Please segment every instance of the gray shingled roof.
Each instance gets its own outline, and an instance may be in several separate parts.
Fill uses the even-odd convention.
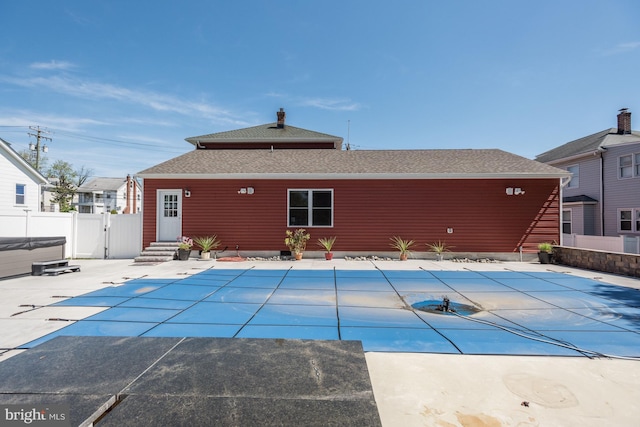
[[[49,184],[48,179],[39,172],[16,151],[11,147],[11,143],[1,138],[0,139],[0,156],[3,151],[7,154],[6,155],[11,157],[18,164],[20,169],[29,176],[37,183],[45,185]],[[6,170],[4,173],[6,174]]]
[[[589,154],[601,148],[616,145],[633,142],[640,142],[640,132],[634,131],[630,134],[621,135],[617,133],[617,128],[611,128],[567,143],[541,154],[536,157],[537,162],[550,163],[584,154]]]
[[[117,191],[121,187],[126,184],[126,178],[112,178],[98,177],[86,182],[78,188],[78,192],[108,191]]]
[[[304,149],[254,150],[195,150],[140,172],[136,175],[145,178],[231,178],[235,177],[270,178],[338,178],[347,179],[370,178],[453,178],[488,177],[569,177],[566,171],[529,159],[496,149],[407,150],[362,150]]]
[[[343,139],[339,137],[295,127],[287,125],[283,128],[278,128],[276,123],[270,123],[257,126],[234,130],[186,138],[186,141],[196,145],[198,141],[203,142],[235,142],[276,141],[280,142],[295,141],[328,141],[341,143]]]

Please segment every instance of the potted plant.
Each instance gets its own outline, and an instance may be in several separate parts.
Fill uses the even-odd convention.
[[[539,262],[542,264],[547,264],[551,263],[552,258],[553,246],[551,243],[547,242],[543,242],[538,245],[538,250],[539,250],[538,254]]]
[[[306,233],[306,229],[297,229],[293,231],[287,229],[286,232],[285,244],[294,254],[296,260],[300,260],[304,251],[306,248],[306,243],[310,238],[310,234]]]
[[[400,252],[400,261],[406,261],[408,256],[411,252],[411,247],[415,242],[412,240],[405,240],[398,236],[395,236],[389,239],[393,242],[389,245]]]
[[[331,237],[327,238],[319,238],[318,241],[318,245],[324,248],[326,252],[325,255],[325,259],[327,260],[331,260],[333,256],[333,254],[331,251],[334,244],[335,244],[336,239],[335,235]]]
[[[191,249],[193,245],[193,239],[185,236],[181,236],[183,237],[178,237],[179,246],[178,247],[178,260],[188,260],[190,255]]]
[[[210,259],[210,253],[211,249],[215,249],[220,245],[220,241],[217,239],[217,235],[210,236],[197,236],[193,238],[193,241],[201,248],[201,252],[200,256],[202,260]]]
[[[429,250],[430,251],[435,253],[439,262],[443,260],[443,253],[446,252],[450,252],[450,247],[446,245],[446,243],[442,241],[437,241],[439,242],[428,243],[426,244]]]

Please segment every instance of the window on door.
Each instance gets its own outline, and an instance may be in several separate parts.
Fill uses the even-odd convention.
[[[178,217],[178,194],[165,194],[163,202],[163,217]]]

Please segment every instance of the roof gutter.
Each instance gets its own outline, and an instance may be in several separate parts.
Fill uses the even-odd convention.
[[[546,162],[540,162],[550,165],[554,165],[569,162],[587,157],[592,156],[598,156],[607,149],[599,146],[596,150],[578,154],[572,156],[566,157],[561,158]]]
[[[353,180],[382,180],[386,179],[399,180],[422,179],[427,180],[450,179],[556,179],[567,180],[563,186],[567,183],[570,178],[570,174],[537,174],[533,173],[511,174],[482,174],[478,173],[474,174],[427,174],[417,173],[413,174],[407,173],[237,173],[222,173],[218,174],[212,173],[203,174],[193,173],[178,174],[158,173],[139,173],[135,176],[145,179],[252,179],[256,180],[279,179],[311,180],[330,179]]]

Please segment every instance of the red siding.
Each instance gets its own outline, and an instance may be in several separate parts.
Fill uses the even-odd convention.
[[[537,243],[544,241],[559,241],[559,179],[429,180],[338,180],[167,180],[145,179],[145,207],[156,207],[156,189],[189,188],[192,197],[183,199],[183,234],[190,236],[205,234],[217,234],[223,245],[244,250],[278,251],[287,249],[284,244],[284,233],[287,228],[287,188],[318,189],[332,188],[334,192],[334,226],[330,228],[306,227],[312,236],[308,249],[319,250],[314,244],[318,237],[337,236],[335,251],[391,251],[389,237],[396,235],[419,242],[417,250],[426,251],[425,243],[443,240],[457,252],[517,252],[521,244],[527,252],[537,251]],[[155,239],[156,209],[144,209],[144,246]],[[519,187],[526,191],[524,195],[506,195],[505,187]],[[256,190],[254,194],[238,194],[239,188],[251,186]],[[453,228],[453,234],[447,234],[447,228]]]

